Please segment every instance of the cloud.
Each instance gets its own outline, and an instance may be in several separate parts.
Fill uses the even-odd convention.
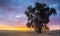
[[[0,0],[0,22],[5,22],[10,25],[14,25],[26,24],[26,15],[25,17],[24,12],[29,5],[35,6],[34,5],[36,1],[39,2],[43,3],[43,2],[54,7],[58,10],[60,9],[59,5],[60,6],[58,3],[60,3],[58,0],[52,0],[54,1],[50,0]],[[60,13],[59,15],[59,11],[57,15],[58,15],[59,18]],[[17,23],[18,23],[19,24],[17,24]]]
[[[20,18],[21,16],[22,15],[17,15],[16,18]]]
[[[25,18],[27,17],[23,14],[19,14],[21,15],[17,15],[14,17],[19,18]]]
[[[0,0],[0,4],[1,8],[2,6],[6,6],[8,4],[10,0]]]
[[[52,4],[54,5],[50,5],[50,7],[56,7],[60,5],[58,4]]]
[[[22,0],[0,0],[0,7],[6,11],[9,11],[7,12],[12,11],[16,11],[23,10],[23,8],[24,8],[29,5],[31,5],[29,4],[33,5],[33,2],[29,0],[24,0],[26,1]]]

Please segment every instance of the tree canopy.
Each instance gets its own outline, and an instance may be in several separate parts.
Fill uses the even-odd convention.
[[[44,3],[40,3],[36,2],[35,5],[35,7],[29,6],[28,7],[26,11],[25,12],[25,13],[28,18],[27,21],[28,19],[27,25],[26,23],[27,27],[32,28],[33,28],[37,31],[39,32],[40,31],[41,33],[41,29],[43,25],[41,24],[48,24],[50,22],[49,18],[52,14],[55,15],[56,15],[56,9],[55,8],[51,8],[48,6],[46,6],[48,5]]]

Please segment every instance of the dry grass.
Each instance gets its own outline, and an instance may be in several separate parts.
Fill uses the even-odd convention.
[[[0,36],[60,36],[60,30],[51,31],[44,33],[39,34],[33,31],[10,31],[4,30],[6,31],[0,30]]]

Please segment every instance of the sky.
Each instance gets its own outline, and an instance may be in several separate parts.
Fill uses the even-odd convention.
[[[26,26],[26,23],[27,23],[27,18],[26,15],[24,13],[27,8],[27,7],[31,5],[34,6],[35,5],[35,2],[46,3],[49,7],[52,7],[56,9],[57,12],[57,15],[56,16],[53,16],[53,15],[50,17],[50,23],[48,25],[49,27],[53,29],[53,28],[55,28],[55,29],[59,29],[60,26],[60,0],[0,0],[0,29],[3,29],[4,30],[4,29],[7,29],[8,30],[10,28],[12,29],[12,26],[14,28],[17,29],[17,28],[24,27]],[[8,29],[7,27],[9,27]],[[54,27],[53,26],[54,26]],[[53,28],[52,27],[53,27]]]

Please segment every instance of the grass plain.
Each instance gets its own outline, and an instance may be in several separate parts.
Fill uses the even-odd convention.
[[[33,31],[24,31],[12,30],[0,30],[0,36],[60,36],[60,30],[53,30],[43,33],[37,33]]]

